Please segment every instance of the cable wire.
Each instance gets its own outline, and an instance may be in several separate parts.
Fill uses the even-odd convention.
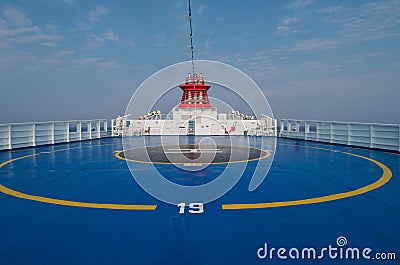
[[[191,8],[191,2],[192,1],[188,0],[189,12],[189,17],[188,15],[190,30],[190,45],[191,53],[192,71],[193,76],[195,72],[194,61],[194,56],[193,39],[192,21]]]

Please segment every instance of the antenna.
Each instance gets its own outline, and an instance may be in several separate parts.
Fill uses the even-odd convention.
[[[194,57],[193,40],[192,22],[191,7],[191,2],[192,1],[188,0],[189,13],[188,20],[189,18],[190,32],[190,39],[191,57],[192,67],[192,71],[193,77],[195,73],[194,62]]]

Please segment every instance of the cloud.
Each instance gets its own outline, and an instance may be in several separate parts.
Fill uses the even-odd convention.
[[[309,62],[304,62],[303,65],[303,69],[310,70],[316,70],[321,69],[322,65],[323,64],[319,61],[307,61]]]
[[[3,29],[8,28],[8,24],[5,20],[0,18],[0,29]]]
[[[80,22],[76,24],[76,30],[79,31],[89,31],[92,27],[92,25],[86,23],[82,23]]]
[[[16,26],[29,26],[32,24],[30,20],[26,15],[23,9],[15,7],[8,6],[3,13],[4,18],[8,21],[9,24]]]
[[[37,42],[41,43],[46,42],[48,43],[53,42],[62,38],[60,35],[52,33],[45,33],[40,27],[36,26],[31,26],[27,27],[9,28],[4,29],[0,29],[0,41],[3,47],[5,43],[8,47],[19,45],[27,43],[33,43]],[[52,44],[55,46],[55,43]]]
[[[167,38],[165,34],[163,33],[158,33],[160,34],[156,34],[151,37],[153,38],[155,42],[154,45],[158,47],[161,47],[166,45]]]
[[[101,47],[104,43],[104,39],[101,37],[95,34],[89,34],[87,38],[86,45],[87,48],[97,48]]]
[[[331,49],[346,45],[353,45],[357,43],[380,39],[389,38],[400,36],[399,25],[400,27],[400,1],[387,0],[385,1],[373,2],[346,7],[336,6],[332,6],[321,9],[310,10],[310,14],[317,20],[320,19],[320,23],[322,27],[327,26],[332,29],[330,34],[325,37],[316,36],[301,40],[293,44],[277,49],[280,53],[317,50]],[[299,20],[297,17],[285,17],[275,29],[281,35],[287,35],[295,31],[293,24]],[[291,4],[294,7],[304,6],[306,1],[296,1]],[[307,28],[302,29],[302,31],[307,31]]]
[[[134,39],[133,38],[129,38],[127,41],[128,45],[133,48],[136,46],[136,43]]]
[[[226,17],[220,16],[216,17],[215,16],[215,21],[220,22],[224,22],[226,19]]]
[[[103,34],[104,38],[110,41],[114,42],[118,42],[120,41],[120,37],[114,32],[112,30],[108,30]]]
[[[110,13],[111,11],[108,7],[104,6],[97,6],[97,7],[90,11],[88,13],[89,20],[96,22],[100,21],[100,17],[106,15]]]
[[[182,1],[177,1],[175,5],[176,8],[181,8],[183,6]]]
[[[285,33],[289,32],[291,28],[287,26],[282,25],[278,25],[280,26],[276,26],[278,27],[276,28],[278,32],[285,32]]]
[[[398,36],[400,32],[399,30],[400,10],[400,1],[389,1],[391,0],[377,3],[369,3],[361,5],[359,9],[347,13],[342,22],[338,22],[345,30],[348,35],[360,36],[363,39],[375,39],[390,36]]]
[[[41,65],[43,66],[50,67],[54,67],[62,65],[64,62],[64,61],[58,58],[46,58],[41,60]]]
[[[204,45],[204,49],[206,50],[210,50],[211,49],[211,45],[210,41],[205,41]]]
[[[44,28],[47,30],[54,32],[58,32],[58,33],[60,32],[58,28],[55,24],[46,24]]]
[[[375,2],[363,4],[352,9],[348,8],[347,9],[336,7],[325,9],[327,15],[323,19],[328,23],[330,23],[338,29],[336,31],[338,36],[335,36],[335,39],[340,40],[336,43],[341,44],[354,43],[358,42],[393,37],[400,35],[399,27],[400,15],[400,2],[398,1],[387,0],[376,3]]]
[[[299,21],[300,21],[300,18],[296,17],[286,17],[282,20],[281,24],[276,27],[276,30],[279,35],[284,36],[288,35],[289,33],[293,33],[297,32],[297,31],[294,26],[291,26],[294,24]]]
[[[297,17],[285,17],[282,22],[283,22],[284,25],[289,25],[299,21],[300,19]]]
[[[39,45],[49,47],[55,48],[53,47],[58,47],[58,44],[56,42],[52,42],[48,41],[50,42],[44,42]]]
[[[272,59],[272,53],[274,53],[269,50],[265,50],[257,51],[246,50],[238,53],[226,55],[219,55],[215,58],[219,61],[238,66],[240,66],[244,72],[248,74],[253,78],[258,78],[262,79],[269,78],[272,76],[282,75],[286,73],[286,69],[280,69],[277,65],[274,59]]]
[[[73,0],[63,0],[63,2],[71,6],[75,4],[75,1]]]
[[[339,45],[341,45],[345,43],[345,41],[346,40],[333,38],[334,39],[322,39],[317,38],[313,39],[310,39],[304,40],[298,43],[297,43],[291,47],[287,48],[288,51],[300,51],[315,50],[333,48]]]
[[[54,56],[59,57],[65,57],[70,56],[74,54],[75,54],[75,52],[70,50],[62,50],[58,52],[56,52],[55,51]]]
[[[204,4],[203,4],[199,5],[199,6],[196,11],[198,14],[202,14],[203,12],[206,8]]]
[[[10,69],[14,67],[21,69],[21,66],[25,67],[25,66],[33,64],[35,64],[37,60],[37,57],[26,52],[21,50],[11,49],[13,50],[1,50],[0,48],[0,58],[1,56],[0,65],[0,69]]]
[[[308,6],[312,4],[313,2],[313,0],[296,0],[287,6],[289,7],[287,8],[294,9],[303,8]]]
[[[100,70],[104,68],[118,68],[119,66],[119,62],[113,59],[109,59],[100,57],[83,57],[85,58],[80,58],[71,60],[71,64],[75,67],[89,69],[95,69]]]
[[[43,28],[32,24],[31,20],[28,17],[23,9],[18,7],[7,6],[2,14],[3,18],[4,19],[0,18],[0,47],[9,49],[14,48],[18,48],[18,46],[28,43],[37,43],[42,46],[53,47],[57,46],[56,41],[62,38],[61,34],[57,28],[54,24],[46,24]]]
[[[317,13],[328,14],[339,13],[344,12],[347,10],[344,7],[340,6],[333,6],[325,8],[324,8],[317,10]]]
[[[290,30],[290,27],[286,26],[277,26],[276,28],[277,30],[286,31]]]

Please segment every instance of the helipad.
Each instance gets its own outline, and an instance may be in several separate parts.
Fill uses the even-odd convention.
[[[153,146],[129,149],[122,151],[116,153],[116,157],[125,160],[136,162],[141,162],[157,164],[219,164],[241,162],[246,162],[265,158],[270,155],[270,150],[263,150],[256,148],[241,146],[229,146],[227,145],[207,146],[195,144],[183,144],[181,145]]]
[[[2,264],[266,264],[308,264],[313,261],[306,259],[294,260],[288,256],[286,261],[277,257],[261,259],[256,252],[267,244],[269,248],[301,249],[307,247],[319,250],[330,245],[339,248],[336,241],[346,239],[347,247],[371,248],[374,253],[398,253],[399,240],[400,204],[399,191],[400,156],[396,153],[284,139],[278,139],[274,162],[268,175],[260,187],[253,192],[248,191],[250,175],[245,173],[235,187],[220,199],[203,205],[203,213],[191,213],[187,207],[182,214],[178,206],[166,204],[153,198],[140,188],[131,175],[125,161],[115,157],[115,153],[124,154],[121,139],[110,138],[97,140],[0,152],[0,208],[1,212],[0,227],[1,236],[0,251]],[[202,176],[202,172],[183,174],[171,165],[159,163],[157,167],[163,169],[173,181],[195,184]],[[227,152],[223,144],[212,147],[178,146],[188,154],[188,159],[195,159],[200,149],[206,154],[210,152],[216,157]],[[260,158],[265,159],[268,152],[254,148],[246,160],[250,171]],[[369,260],[361,259],[350,261],[338,258],[334,261],[325,255],[320,261],[327,264],[349,262],[360,264],[370,264]],[[250,140],[250,145],[256,146],[257,138],[236,137],[234,146],[243,146],[244,141]],[[211,164],[207,168],[211,173],[226,164]],[[127,151],[127,157],[138,160],[134,151]],[[164,152],[173,152],[176,146],[168,146]],[[164,162],[160,159],[154,162]]]

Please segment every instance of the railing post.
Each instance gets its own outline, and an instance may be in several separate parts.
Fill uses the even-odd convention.
[[[34,122],[32,125],[32,145],[35,146],[36,146],[36,138],[35,140],[36,136],[36,125]]]
[[[370,139],[369,148],[372,148],[373,146],[373,126],[372,123],[369,127]]]
[[[8,149],[12,149],[12,126],[11,123],[8,127]]]
[[[285,124],[283,120],[281,120],[280,123],[280,130],[279,135],[281,138],[284,132],[284,128]]]
[[[304,121],[304,140],[307,140],[308,138],[308,134],[310,130],[310,125],[308,121]]]
[[[347,145],[350,145],[351,137],[350,123],[347,123]]]
[[[89,139],[92,139],[92,123],[90,120],[88,123],[89,137]]]
[[[55,135],[55,131],[54,133],[55,126],[54,122],[52,123],[51,124],[51,140],[53,145],[55,141],[55,139],[54,141]]]
[[[70,122],[68,120],[67,125],[67,138],[66,139],[67,143],[70,142],[70,128],[69,130],[70,126]]]
[[[77,132],[78,130],[79,141],[82,141],[82,127],[81,122],[80,120],[77,124]]]
[[[108,128],[108,122],[109,121],[105,120],[104,129],[106,133],[107,136],[107,134],[108,130],[107,132]]]
[[[98,120],[97,119],[96,124],[97,138],[101,138],[100,125],[100,120]]]

